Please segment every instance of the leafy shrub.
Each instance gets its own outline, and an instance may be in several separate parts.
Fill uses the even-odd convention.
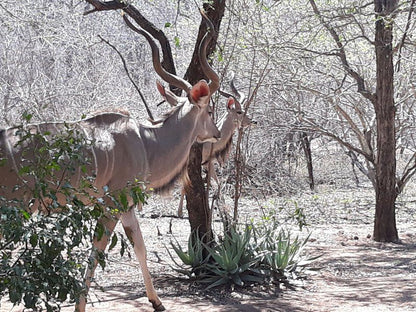
[[[39,202],[42,213],[29,214],[26,201],[0,197],[0,296],[7,295],[13,304],[23,303],[25,307],[36,310],[44,308],[48,311],[60,310],[59,304],[67,300],[74,302],[85,289],[83,277],[88,264],[89,251],[94,235],[100,238],[107,230],[102,226],[96,226],[96,220],[104,215],[111,215],[129,209],[126,196],[130,195],[136,203],[145,201],[146,197],[137,181],[113,195],[106,190],[100,198],[92,183],[93,177],[87,170],[90,160],[86,152],[93,142],[88,142],[81,133],[66,124],[63,130],[55,136],[48,133],[32,133],[24,126],[18,129],[21,138],[18,144],[24,145],[36,142],[36,151],[30,151],[30,155],[22,154],[27,159],[18,172],[24,180],[33,181],[33,188],[25,195],[30,196],[29,202]],[[77,187],[72,186],[70,178],[78,167],[82,170],[83,176]],[[105,255],[99,255],[98,259],[100,266],[105,267]],[[109,248],[114,247],[118,240],[115,234]],[[113,208],[107,208],[104,202],[111,202]],[[122,252],[126,245],[122,239]]]

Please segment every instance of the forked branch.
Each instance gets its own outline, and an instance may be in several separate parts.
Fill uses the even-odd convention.
[[[416,153],[414,153],[406,165],[403,175],[400,179],[397,179],[396,185],[396,194],[400,194],[403,190],[405,186],[409,181],[416,173]]]
[[[314,0],[309,0],[309,4],[310,3],[314,12],[323,26],[325,27],[337,45],[338,51],[337,55],[340,59],[342,65],[344,69],[348,74],[350,76],[356,81],[357,85],[357,91],[366,98],[371,101],[372,104],[375,105],[376,98],[375,94],[369,91],[366,87],[364,78],[356,71],[352,68],[348,61],[344,47],[343,43],[342,43],[339,35],[334,28],[330,24],[330,23],[325,20],[317,6]]]
[[[338,142],[349,150],[353,151],[361,155],[367,160],[371,163],[374,163],[374,156],[372,153],[370,154],[363,150],[356,147],[350,143],[349,143],[330,131],[326,129],[317,123],[312,119],[307,117],[300,113],[299,117],[300,121],[306,124],[306,130],[313,130],[318,132],[337,141]]]
[[[361,147],[366,154],[370,155],[372,154],[372,150],[366,138],[364,133],[361,131],[357,125],[345,110],[341,108],[341,106],[335,103],[335,107],[338,113],[347,121],[350,126],[352,130],[356,135],[358,140],[359,140]]]
[[[170,44],[167,38],[164,33],[142,15],[138,9],[129,3],[118,0],[107,1],[95,0],[84,0],[92,5],[94,9],[84,12],[84,16],[85,15],[100,11],[121,10],[128,15],[143,29],[149,33],[154,38],[159,41],[161,47],[163,59],[161,63],[163,68],[168,72],[176,75],[176,71],[175,66],[173,60],[172,52]],[[180,91],[172,90],[178,95],[180,95]]]
[[[128,5],[126,4],[116,0],[103,2],[98,0],[85,0],[89,3],[94,6],[94,9],[87,11],[84,12],[84,16],[98,11],[105,11],[121,9],[125,8]]]

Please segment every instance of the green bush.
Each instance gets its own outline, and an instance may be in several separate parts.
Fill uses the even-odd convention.
[[[24,180],[33,181],[33,187],[26,195],[30,195],[29,200],[24,202],[20,200],[0,197],[0,296],[8,296],[13,305],[22,303],[26,308],[37,310],[45,308],[48,312],[60,310],[60,303],[69,300],[73,303],[85,289],[83,278],[88,262],[93,236],[100,238],[107,230],[102,227],[96,227],[96,220],[105,214],[110,216],[128,208],[127,195],[131,196],[136,203],[145,201],[146,197],[137,181],[115,194],[109,194],[108,189],[102,197],[95,196],[98,191],[92,186],[93,177],[87,170],[90,160],[86,153],[92,144],[85,139],[82,134],[69,125],[65,125],[60,134],[52,135],[47,132],[34,134],[24,126],[19,128],[21,138],[18,144],[33,146],[36,142],[36,150],[22,156],[28,160],[22,165],[19,173]],[[71,184],[71,175],[80,167],[84,175],[76,188]],[[29,214],[27,201],[40,203],[42,213]],[[99,255],[98,259],[101,266],[105,266],[105,255]],[[110,248],[114,247],[119,239],[114,234]],[[112,208],[105,207],[104,202],[112,202]],[[122,252],[126,245],[122,239]],[[14,187],[18,189],[22,185]]]

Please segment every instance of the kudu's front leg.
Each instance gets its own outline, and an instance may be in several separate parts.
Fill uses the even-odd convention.
[[[130,210],[122,214],[121,219],[125,232],[127,236],[133,245],[134,251],[139,262],[141,267],[145,285],[146,289],[146,293],[149,300],[152,304],[155,311],[166,311],[156,292],[153,285],[151,276],[147,266],[147,261],[146,249],[143,238],[140,228],[139,223],[135,214],[135,209],[130,209]]]
[[[89,262],[85,275],[85,284],[86,288],[85,293],[80,296],[79,301],[75,307],[75,312],[85,312],[86,308],[87,297],[88,293],[95,270],[98,263],[97,257],[100,252],[104,252],[114,229],[118,221],[118,218],[112,217],[103,217],[97,221],[97,227],[102,226],[104,227],[104,234],[100,238],[94,235],[93,244],[93,248],[90,255]]]

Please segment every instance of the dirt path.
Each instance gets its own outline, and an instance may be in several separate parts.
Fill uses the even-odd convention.
[[[416,256],[415,233],[406,233],[403,244],[378,244],[366,238],[367,232],[343,228],[351,234],[338,233],[334,236],[323,236],[327,231],[322,227],[322,236],[310,244],[309,250],[323,255],[312,267],[321,269],[317,271],[309,271],[307,279],[296,283],[295,289],[286,289],[276,294],[271,291],[259,288],[250,290],[237,290],[231,294],[206,292],[188,287],[187,283],[178,281],[171,277],[160,276],[154,280],[167,311],[251,311],[375,311],[416,311]],[[140,286],[129,283],[127,274],[124,284],[116,287],[109,285],[106,292],[95,291],[95,295],[103,301],[90,308],[89,311],[152,311]]]
[[[151,208],[141,216],[141,223],[148,251],[149,264],[157,290],[167,311],[176,312],[208,311],[221,312],[245,311],[249,312],[264,311],[372,311],[376,312],[391,311],[416,311],[416,218],[415,195],[407,194],[401,198],[398,204],[398,222],[401,244],[383,244],[374,242],[369,235],[372,231],[372,213],[373,207],[371,190],[353,190],[320,192],[318,197],[314,194],[304,194],[291,200],[304,208],[309,220],[309,227],[312,231],[311,240],[308,245],[307,252],[312,255],[322,255],[306,273],[306,279],[292,281],[293,288],[276,290],[261,286],[250,289],[236,289],[232,292],[221,290],[205,291],[185,280],[181,280],[171,267],[173,263],[165,250],[173,236],[168,234],[171,228],[176,238],[184,247],[189,231],[188,220],[168,217],[153,217],[157,215],[172,215],[172,203],[156,201],[149,204]],[[110,255],[110,262],[105,271],[97,270],[96,278],[97,284],[91,295],[91,303],[88,308],[88,312],[137,311],[149,312],[153,311],[145,296],[142,278],[134,259],[121,258],[115,250]],[[288,203],[274,199],[262,205],[266,209],[277,208]],[[244,212],[251,216],[260,212],[253,208],[251,201],[245,200],[244,205]],[[4,301],[0,307],[1,312],[23,310],[17,307],[12,308]],[[73,311],[73,306],[65,306],[62,311]]]

